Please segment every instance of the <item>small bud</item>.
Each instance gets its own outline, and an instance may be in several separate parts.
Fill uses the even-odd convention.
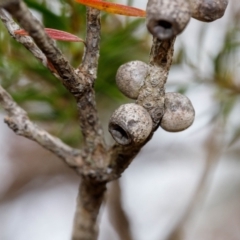
[[[146,63],[139,61],[132,61],[127,63],[120,66],[117,72],[116,77],[116,83],[120,91],[126,96],[132,99],[137,99],[139,94],[140,89],[143,84],[146,77],[148,73],[148,66]]]
[[[224,14],[228,4],[228,0],[191,0],[191,11],[192,17],[204,22],[209,22],[214,21],[222,17]]]
[[[122,145],[135,144],[139,144],[144,143],[150,134],[152,130],[152,120],[148,112],[141,106],[134,103],[125,104],[120,106],[113,114],[110,120],[109,125],[109,131],[116,142]]]
[[[164,40],[172,38],[182,32],[185,28],[189,21],[191,17],[191,13],[190,6],[188,0],[149,0],[147,7],[147,27],[149,31],[152,35],[160,40]]]
[[[184,130],[191,126],[194,120],[195,114],[195,112],[191,102],[187,97],[179,93],[166,93],[165,96],[165,100],[164,104],[165,112],[161,121],[160,126],[165,130],[171,132],[176,132]]]

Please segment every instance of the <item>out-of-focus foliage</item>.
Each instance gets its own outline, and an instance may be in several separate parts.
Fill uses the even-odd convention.
[[[219,102],[219,110],[217,114],[222,114],[223,118],[226,125],[230,124],[229,119],[233,111],[240,106],[240,13],[237,13],[234,17],[234,22],[230,26],[225,36],[223,46],[221,50],[213,59],[214,67],[214,73],[212,77],[211,76],[211,81],[215,84],[217,88],[216,93],[216,97]],[[228,144],[232,144],[239,139],[240,135],[240,122],[238,121],[238,126],[231,126],[234,128],[231,135],[230,140]],[[238,113],[240,114],[240,110],[238,108]]]
[[[180,92],[184,92],[191,88],[195,88],[203,84],[207,85],[212,89],[214,89],[214,100],[215,104],[213,109],[207,113],[212,117],[212,123],[218,119],[222,122],[225,128],[226,145],[231,145],[240,139],[240,121],[232,120],[236,117],[236,113],[240,114],[240,69],[240,13],[238,9],[229,16],[227,27],[220,30],[225,31],[223,39],[221,39],[221,46],[218,51],[218,52],[211,55],[206,52],[202,53],[202,47],[207,40],[207,32],[208,30],[207,25],[203,25],[201,33],[198,42],[198,46],[196,46],[197,51],[195,56],[198,61],[194,61],[187,55],[186,46],[180,47],[175,55],[175,59],[174,63],[178,65],[186,65],[192,72],[192,81],[190,84],[186,85],[179,83],[178,90]],[[202,54],[209,57],[208,62],[211,66],[212,70],[206,69],[200,69],[199,64]],[[215,39],[216,42],[220,40]]]
[[[20,44],[16,42],[9,36],[4,26],[0,22],[0,38],[1,42],[0,47],[0,80],[2,85],[11,93],[15,100],[29,112],[31,118],[45,124],[51,132],[71,144],[75,144],[79,142],[80,134],[75,102],[73,98],[53,75],[44,67]],[[124,100],[123,96],[117,89],[115,83],[115,75],[119,66],[125,62],[137,59],[147,61],[148,59],[149,46],[146,39],[146,32],[142,31],[144,28],[144,20],[135,18],[131,21],[126,17],[121,17],[102,13],[102,36],[98,78],[96,82],[97,102],[104,102],[104,106],[99,105],[106,110],[112,104]],[[54,1],[36,0],[25,0],[26,4],[30,7],[33,12],[43,23],[45,27],[59,29],[76,35],[85,39],[85,27],[86,21],[85,16],[86,8],[72,0],[58,0]],[[69,43],[57,42],[58,45],[74,67],[77,67],[81,62],[84,48],[82,43]]]

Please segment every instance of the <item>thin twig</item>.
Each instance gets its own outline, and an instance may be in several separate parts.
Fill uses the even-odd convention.
[[[85,41],[87,46],[86,46],[84,54],[82,63],[79,68],[80,70],[81,71],[88,75],[92,76],[91,78],[92,84],[95,79],[96,79],[97,75],[98,63],[100,47],[100,34],[101,30],[100,15],[100,11],[96,9],[87,7],[87,32],[86,39]]]
[[[3,9],[0,9],[0,18],[7,29],[9,33],[15,40],[23,45],[26,49],[32,53],[34,57],[40,61],[43,65],[44,66],[48,68],[57,78],[60,78],[53,66],[50,64],[46,57],[43,53],[37,46],[34,42],[31,37],[25,36],[16,35],[15,32],[17,30],[20,28],[17,23],[15,23],[11,17],[9,17]]]
[[[83,58],[82,63],[78,68],[79,72],[83,74],[86,80],[91,86],[86,89],[82,97],[77,99],[79,112],[80,122],[82,128],[86,146],[88,152],[95,152],[97,147],[99,151],[106,152],[106,145],[104,140],[103,131],[102,127],[97,114],[95,98],[95,93],[93,87],[95,81],[97,76],[98,65],[100,44],[101,23],[100,20],[100,11],[92,8],[87,8],[87,19],[86,23],[87,33],[85,41],[86,45]],[[101,161],[96,161],[99,163],[104,163],[102,159]]]
[[[48,60],[53,66],[56,70],[62,81],[64,85],[73,95],[82,93],[84,91],[85,85],[84,81],[75,71],[68,61],[63,55],[59,49],[55,46],[54,42],[46,33],[41,23],[37,19],[33,17],[32,13],[29,10],[24,2],[15,0],[16,1],[12,0],[4,6],[4,7],[18,22],[21,27],[26,30],[33,39],[38,47],[45,55]]]
[[[21,135],[36,142],[40,145],[52,152],[67,163],[71,167],[76,167],[80,168],[83,164],[83,162],[80,151],[76,149],[70,147],[64,143],[59,139],[51,135],[47,132],[42,129],[29,120],[26,112],[19,106],[16,103],[8,93],[0,86],[0,103],[9,115],[5,117],[5,121],[8,125],[17,135]]]

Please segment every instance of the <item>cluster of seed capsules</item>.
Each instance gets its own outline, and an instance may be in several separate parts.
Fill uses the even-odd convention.
[[[221,18],[224,14],[228,4],[228,0],[149,0],[147,7],[147,27],[150,33],[162,40],[168,39],[173,37],[177,35],[183,31],[192,17],[200,21],[207,22],[211,22]]]
[[[187,25],[191,17],[206,22],[210,22],[222,17],[228,4],[228,0],[153,0],[149,0],[147,7],[147,27],[150,33],[157,39],[163,41],[172,39],[177,35],[182,32]],[[132,103],[121,105],[113,114],[109,122],[109,131],[117,143],[123,145],[135,144],[140,145],[145,143],[151,134],[156,128],[151,115],[147,109],[137,103]],[[185,130],[192,125],[195,115],[195,111],[190,100],[185,96],[179,93],[166,93],[164,97],[164,111],[159,120],[159,125],[165,130],[171,132],[177,132]],[[148,76],[151,75],[151,65],[140,61],[133,61],[124,64],[119,67],[116,76],[116,82],[119,89],[124,95],[131,99],[137,100],[141,91],[145,86],[144,82],[149,80]]]

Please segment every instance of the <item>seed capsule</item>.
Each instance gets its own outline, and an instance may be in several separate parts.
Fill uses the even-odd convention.
[[[148,66],[146,63],[139,61],[132,61],[127,63],[120,66],[117,72],[116,77],[116,83],[120,91],[126,96],[132,99],[137,99],[139,94],[140,89],[143,84],[146,77],[148,73]]]
[[[228,0],[192,0],[190,1],[191,7],[192,17],[204,22],[210,22],[218,19],[222,17],[224,14],[228,4]]]
[[[190,100],[185,96],[181,94],[177,93],[166,93],[165,96],[165,103],[164,101],[165,112],[161,121],[160,126],[165,130],[171,132],[175,132],[182,131],[186,129],[191,126],[194,120],[195,115],[195,111]]]
[[[120,106],[113,114],[110,120],[109,125],[109,131],[116,142],[122,145],[135,144],[139,144],[143,143],[147,139],[150,134],[152,130],[152,120],[148,112],[141,106],[134,103],[125,104]]]
[[[185,28],[189,21],[191,17],[191,12],[190,5],[188,0],[149,0],[147,6],[147,27],[150,33],[154,36],[161,40],[164,40],[172,38],[182,32]]]

